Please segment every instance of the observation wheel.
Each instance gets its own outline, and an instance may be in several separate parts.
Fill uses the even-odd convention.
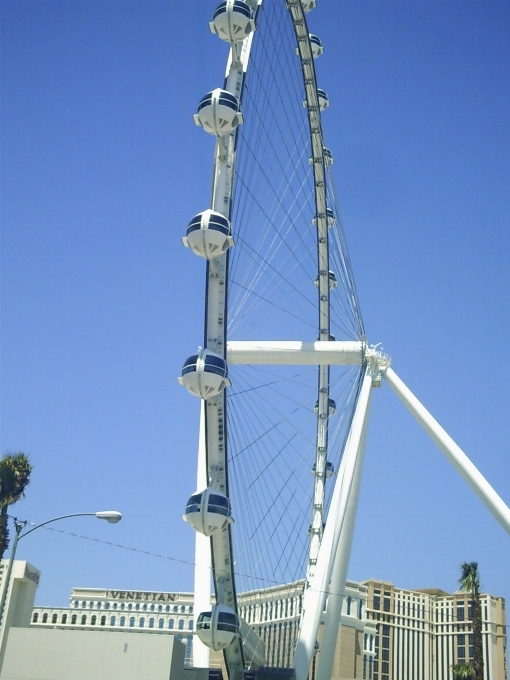
[[[183,243],[206,262],[206,317],[203,347],[185,361],[180,382],[203,401],[204,486],[190,497],[185,516],[193,528],[210,539],[216,606],[196,623],[199,635],[212,649],[223,649],[230,677],[240,678],[246,667],[268,663],[253,628],[242,634],[236,592],[295,582],[295,617],[288,635],[297,640],[302,589],[314,576],[328,501],[327,482],[338,468],[361,382],[364,330],[331,176],[333,154],[325,145],[321,116],[330,104],[325,90],[318,87],[314,62],[324,51],[319,37],[309,33],[306,16],[316,2],[295,0],[229,0],[218,5],[210,25],[212,32],[230,45],[224,84],[202,97],[193,120],[216,139],[211,206],[190,220]],[[338,340],[351,342],[347,368],[330,365],[326,350]],[[321,356],[299,365],[308,348],[322,350]],[[279,664],[291,665],[289,656]]]
[[[194,665],[208,666],[207,649],[222,650],[230,680],[242,680],[246,670],[262,666],[295,667],[297,680],[306,680],[313,656],[325,600],[329,597],[319,659],[318,678],[330,679],[358,499],[372,387],[380,387],[383,376],[510,533],[510,510],[393,372],[388,357],[367,344],[332,176],[333,152],[327,148],[322,121],[330,102],[314,64],[324,51],[320,38],[309,32],[308,15],[316,0],[224,0],[212,15],[211,32],[229,45],[225,82],[203,96],[194,115],[195,124],[216,138],[211,199],[190,221],[182,243],[206,262],[204,338],[198,350],[185,361],[179,381],[202,402],[196,491],[189,496],[185,518],[196,532],[195,606],[197,635],[205,646],[193,645]],[[282,643],[276,641],[265,621],[272,616],[253,604],[262,589],[285,588],[288,605]],[[214,607],[208,598],[211,565],[216,603]]]

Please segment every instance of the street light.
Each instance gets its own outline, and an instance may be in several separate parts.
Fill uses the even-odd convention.
[[[99,511],[94,513],[75,513],[57,517],[41,523],[31,528],[25,532],[21,533],[27,524],[27,521],[21,521],[13,517],[15,528],[15,536],[7,571],[5,578],[5,584],[0,605],[0,630],[3,626],[3,618],[5,605],[10,584],[10,579],[17,547],[18,541],[39,528],[53,522],[72,517],[87,516],[94,516],[100,519],[105,520],[109,523],[116,524],[122,519],[122,514],[117,511]]]

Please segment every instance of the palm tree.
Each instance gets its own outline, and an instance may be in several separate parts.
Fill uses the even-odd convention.
[[[470,563],[463,563],[461,566],[461,577],[459,581],[462,590],[471,595],[472,615],[473,643],[473,666],[476,680],[484,680],[484,674],[483,650],[482,637],[482,617],[480,595],[480,580],[477,561]]]
[[[475,670],[473,666],[469,663],[465,664],[458,664],[451,666],[454,680],[472,680],[475,675]]]
[[[9,544],[8,519],[8,508],[24,496],[25,489],[29,482],[33,467],[30,463],[28,456],[22,452],[15,453],[6,453],[0,461],[0,560],[1,560]]]

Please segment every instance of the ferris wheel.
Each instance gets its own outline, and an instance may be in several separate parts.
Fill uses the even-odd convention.
[[[386,381],[509,534],[510,510],[482,475],[394,372],[389,356],[367,342],[332,178],[333,152],[326,147],[321,116],[330,105],[326,91],[318,86],[315,61],[324,52],[320,38],[309,32],[307,15],[316,5],[315,0],[223,0],[212,16],[210,31],[230,46],[224,83],[203,96],[194,117],[195,124],[216,138],[211,203],[190,220],[182,243],[206,262],[205,321],[203,345],[185,361],[179,381],[201,401],[197,489],[188,500],[185,518],[196,532],[195,604],[197,634],[204,646],[194,643],[194,665],[208,666],[208,648],[223,651],[230,680],[242,680],[245,669],[265,665],[264,645],[251,625],[239,617],[236,592],[304,580],[300,624],[294,634],[296,680],[306,680],[315,650],[325,599],[329,597],[317,674],[320,679],[330,679],[358,501],[372,390]],[[216,603],[210,604],[210,568],[212,572]]]

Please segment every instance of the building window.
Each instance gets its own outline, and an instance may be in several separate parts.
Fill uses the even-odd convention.
[[[39,616],[37,612],[33,614],[33,618],[32,621],[33,623],[37,623],[38,621],[38,616]]]
[[[91,618],[91,625],[95,625],[97,620],[96,614],[95,616],[94,614]]]
[[[159,629],[163,629],[164,627],[164,619],[162,618],[160,618],[158,622],[158,627]]]
[[[170,619],[169,622],[169,629],[173,629],[174,627],[174,619]]]
[[[165,609],[166,612],[170,612],[170,607],[168,604]]]
[[[193,606],[189,606],[189,613],[193,613]]]
[[[162,610],[162,605],[158,605],[158,611],[161,612]]]
[[[178,612],[178,607],[175,605],[174,604],[173,610],[174,612]]]
[[[123,617],[120,617],[120,626],[123,627],[125,626],[126,617],[125,616],[121,616]]]
[[[129,622],[129,627],[134,627],[135,623],[135,619],[134,617],[130,617]]]
[[[48,618],[48,614],[46,613],[44,613],[42,617],[42,623],[47,623]]]
[[[78,607],[79,603],[76,599],[74,602],[74,606],[75,608]]]
[[[180,619],[178,623],[178,628],[179,630],[183,630],[184,628],[184,620],[182,619]]]
[[[110,604],[111,603],[107,602],[105,604],[105,609],[109,609],[110,608]]]
[[[458,602],[457,605],[457,620],[460,621],[464,621],[464,602]]]
[[[76,624],[77,620],[77,615],[75,614],[73,615],[72,615],[71,619],[71,623],[72,625]]]
[[[150,609],[150,611],[155,611],[155,605],[153,604],[151,604]]]
[[[58,623],[57,622],[57,615],[55,612],[52,616],[52,618],[51,622],[54,624]]]
[[[193,619],[190,619],[188,623],[188,628],[189,630],[193,630]]]
[[[112,627],[116,625],[116,618],[115,616],[111,616],[110,621],[110,626],[112,626]]]
[[[62,624],[66,624],[67,622],[67,614],[63,614],[62,617]]]
[[[139,627],[142,628],[144,627],[145,623],[145,618],[143,617],[141,617],[139,621]]]
[[[82,615],[81,618],[81,625],[85,625],[87,621],[87,617],[86,615]]]
[[[373,602],[373,608],[376,610],[380,610],[380,596],[378,595],[374,595]]]
[[[97,602],[97,609],[101,609],[101,602]]]
[[[120,609],[123,610],[125,609],[125,603],[121,603],[120,605]]]
[[[384,612],[390,612],[390,596],[385,594],[383,602],[383,608]],[[413,608],[414,610],[414,606],[413,604]]]
[[[113,609],[117,609],[118,608],[118,604],[119,603],[115,602],[113,604]]]
[[[185,613],[186,609],[186,607],[185,606],[181,606],[181,613]]]
[[[86,606],[86,601],[82,601],[82,608],[85,608]]]
[[[132,609],[132,605],[133,607],[132,603],[129,603],[127,608],[131,611]]]
[[[145,603],[142,608],[143,608],[144,611],[147,611],[147,604]]]
[[[347,602],[347,615],[349,616],[351,613],[351,606],[352,598],[349,596],[348,595]]]
[[[154,620],[155,622],[154,618],[150,618],[149,621],[149,628],[154,628]]]

